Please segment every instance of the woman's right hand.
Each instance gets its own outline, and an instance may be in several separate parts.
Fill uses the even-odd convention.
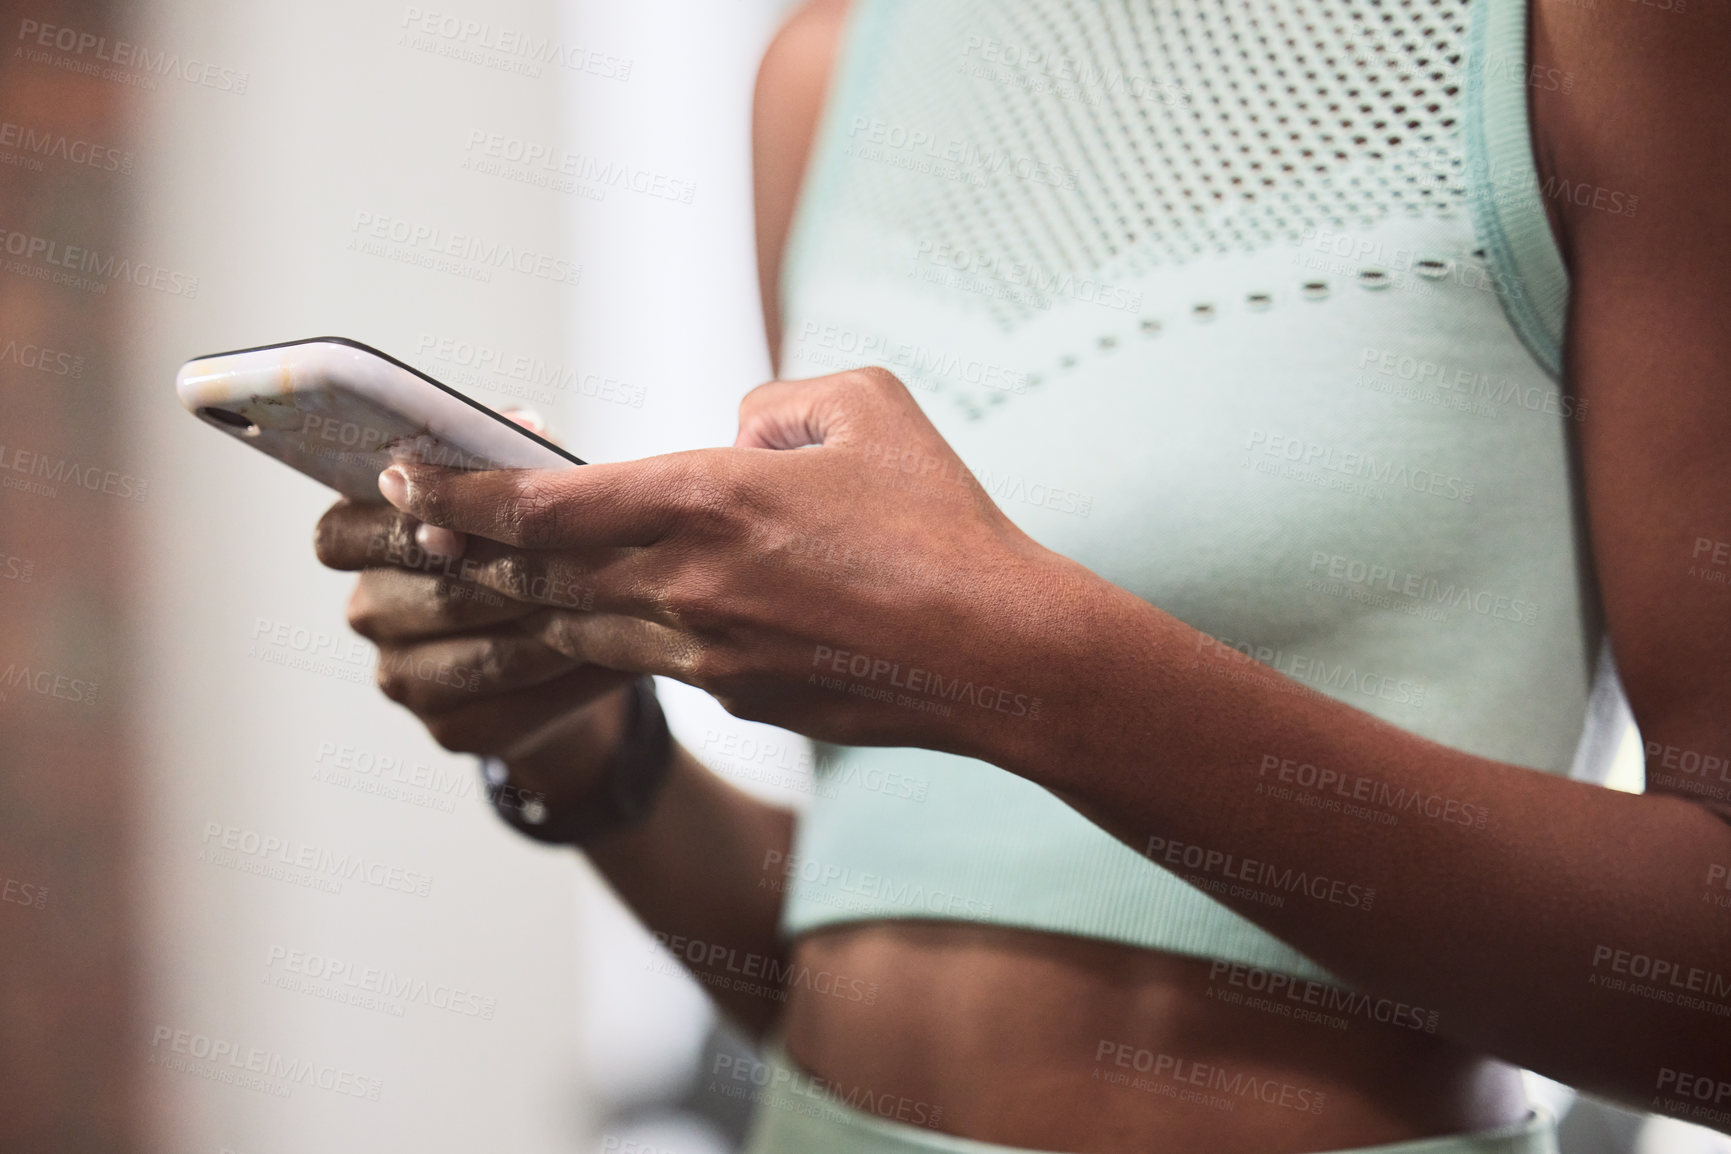
[[[383,693],[412,711],[445,749],[500,757],[510,766],[513,784],[543,794],[549,804],[577,800],[592,786],[623,730],[627,686],[637,675],[578,661],[549,647],[531,635],[545,607],[511,599],[464,578],[462,558],[431,552],[416,538],[419,522],[383,503],[363,504],[344,499],[322,516],[314,537],[318,557],[327,567],[361,573],[347,611],[350,625],[379,648],[378,682]],[[423,530],[421,540],[459,555],[466,543],[450,534],[432,538]]]

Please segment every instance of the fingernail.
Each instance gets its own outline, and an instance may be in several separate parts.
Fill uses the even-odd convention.
[[[461,557],[467,541],[463,535],[442,527],[421,523],[415,531],[415,539],[418,545],[429,554],[438,557],[452,559]]]
[[[546,423],[543,417],[534,410],[526,408],[514,408],[505,411],[502,415],[538,434],[545,432],[546,428]]]
[[[389,503],[401,510],[407,511],[409,488],[409,483],[406,473],[395,465],[387,468],[380,474],[378,482],[380,492]]]

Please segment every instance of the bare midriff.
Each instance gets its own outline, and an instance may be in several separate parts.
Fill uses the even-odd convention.
[[[1444,1039],[1430,1011],[1392,1001],[1319,997],[1318,988],[1258,971],[1101,941],[959,922],[863,922],[805,936],[794,945],[796,969],[848,977],[845,998],[822,982],[793,984],[783,1025],[789,1056],[843,1099],[868,1102],[884,1117],[930,1121],[944,1133],[1013,1147],[1106,1154],[1288,1154],[1345,1149],[1492,1128],[1524,1119],[1528,1110],[1518,1070]]]

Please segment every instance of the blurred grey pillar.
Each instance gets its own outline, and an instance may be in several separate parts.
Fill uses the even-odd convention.
[[[123,284],[98,278],[55,284],[58,271],[97,253],[105,260],[119,249],[122,207],[115,174],[72,159],[72,143],[119,147],[131,91],[29,48],[32,22],[113,37],[117,8],[106,0],[34,0],[30,4],[0,3],[0,291],[0,1080],[0,1150],[119,1154],[135,1149],[136,1077],[123,1060],[132,1030],[131,914],[124,876],[130,768],[116,623],[124,599],[126,522],[134,499],[122,494],[112,372]]]

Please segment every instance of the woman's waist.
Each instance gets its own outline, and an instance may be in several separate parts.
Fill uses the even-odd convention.
[[[1247,854],[1231,837],[1204,846],[1155,837],[1135,846],[1120,841],[1035,784],[982,762],[929,750],[820,748],[817,784],[824,791],[801,817],[792,847],[766,855],[759,885],[782,894],[784,930],[792,937],[846,923],[924,919],[999,925],[1182,955],[1224,959],[1318,979],[1330,977],[1324,970],[1221,902],[1236,897],[1270,909],[1373,912],[1378,896],[1374,880],[1347,870],[1321,870],[1301,856]],[[1272,754],[1240,765],[1222,766],[1217,776],[1248,822],[1304,813],[1329,813],[1341,828],[1479,828],[1484,810],[1470,790],[1403,788],[1372,769],[1313,764]],[[898,783],[917,782],[917,791],[877,789],[894,774]]]
[[[850,923],[795,942],[793,972],[847,976],[848,982],[791,982],[784,1027],[789,1054],[842,1101],[900,1102],[932,1128],[978,1140],[1039,1149],[1142,1150],[1153,1148],[1265,1151],[1342,1148],[1490,1128],[1519,1120],[1526,1108],[1517,1071],[1449,1042],[1435,1009],[1249,964],[1184,957],[1114,943],[996,926],[926,920]]]

